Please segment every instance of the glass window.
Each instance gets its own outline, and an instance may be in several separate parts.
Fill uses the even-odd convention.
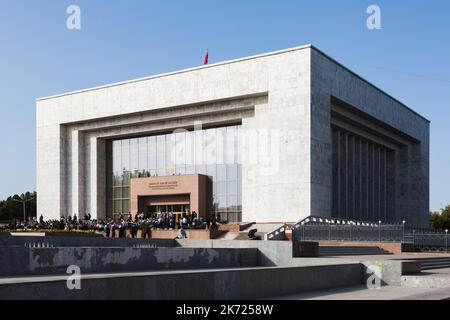
[[[122,190],[122,198],[130,198],[130,187],[123,187]]]
[[[230,195],[237,195],[238,193],[238,182],[236,181],[228,181],[227,184],[227,194]]]
[[[227,207],[227,197],[223,195],[219,195],[217,196],[218,206],[218,210],[221,211],[226,211]]]
[[[224,155],[226,143],[226,128],[219,128],[217,129],[216,130],[216,163],[219,164],[225,164],[225,155]]]
[[[220,195],[226,195],[227,193],[227,182],[221,181],[222,182],[217,182],[217,194]]]
[[[174,150],[175,150],[173,159],[178,167],[179,166],[185,166],[187,162],[186,143],[186,134],[183,130],[183,132],[177,132],[175,135],[175,139]]]
[[[228,217],[238,221],[242,205],[242,170],[240,150],[242,146],[242,137],[241,126],[230,126],[232,127],[215,128],[198,131],[180,132],[170,134],[112,141],[111,153],[112,165],[110,176],[112,177],[112,186],[106,186],[112,191],[107,193],[112,205],[113,213],[127,214],[130,209],[130,187],[131,179],[153,176],[164,176],[178,174],[203,174],[212,177],[213,197],[213,214],[221,213],[224,218]]]
[[[116,187],[114,188],[113,189],[113,197],[116,198],[122,198],[122,188],[120,187]]]
[[[237,196],[228,196],[227,198],[227,202],[228,210],[235,211],[237,211],[238,201],[238,200]]]
[[[157,137],[157,168],[160,169],[165,169],[165,140],[166,136],[164,135]],[[159,173],[159,169],[158,172],[159,176],[160,175]]]
[[[130,182],[131,178],[131,172],[126,172],[125,174],[124,172],[123,179],[123,185],[125,186],[129,186],[131,181]]]
[[[227,170],[226,165],[220,164],[218,165],[217,166],[217,181],[226,181],[227,179]]]
[[[156,170],[156,175],[159,176],[165,176],[166,174],[166,170],[164,168],[160,168]]]
[[[176,174],[179,175],[185,175],[186,173],[186,167],[183,165],[177,165],[176,168]]]
[[[213,178],[213,182],[216,181],[216,175],[217,177],[216,169],[216,165],[207,165],[206,168],[206,173],[207,175],[212,177]]]
[[[155,169],[157,168],[157,160],[156,137],[148,137],[148,156],[147,154],[148,160],[148,167],[149,171],[154,172],[156,173]]]
[[[148,164],[147,157],[148,153],[147,138],[141,138],[138,140],[139,160],[139,165],[138,167],[140,172],[146,173],[148,170]]]
[[[236,145],[237,136],[236,135],[236,127],[228,127],[226,131],[225,146],[224,145],[225,150],[224,152],[225,160],[224,164],[233,164],[237,162]]]
[[[128,140],[123,140],[121,145],[122,147],[122,152],[121,156],[122,162],[122,168],[123,172],[130,171],[130,151],[129,147],[130,141]]]
[[[228,165],[227,166],[227,180],[238,180],[238,165],[232,164]]]
[[[242,164],[243,150],[243,131],[241,127],[237,127],[236,132],[237,143],[236,145],[237,151],[236,149],[237,158],[237,160],[236,158],[238,164]]]
[[[196,173],[195,170],[196,169],[195,166],[186,166],[186,174],[192,174]]]
[[[130,213],[130,201],[128,200],[123,200],[122,203],[122,214],[126,214]]]
[[[114,175],[114,180],[113,185],[116,186],[121,186],[123,181],[123,175],[116,175],[115,177]]]
[[[113,141],[113,158],[112,156],[113,164],[113,171],[115,176],[121,175],[122,173],[122,167],[121,154],[122,156],[121,147],[121,141]]]
[[[122,211],[122,201],[120,200],[114,200],[113,205],[113,213],[121,213]]]
[[[205,157],[205,161],[207,165],[217,164],[216,151],[217,144],[216,137],[216,131],[215,129],[211,129],[206,131],[206,138],[204,141]]]
[[[133,172],[137,172],[139,169],[138,159],[139,159],[138,140],[139,139],[131,139],[130,142],[130,170]]]
[[[168,172],[167,174],[170,175],[175,173],[176,147],[175,149],[176,136],[173,134],[171,134],[166,136],[166,148],[165,152],[166,154],[165,160],[166,158],[165,166]]]
[[[195,173],[199,174],[206,175],[206,166],[204,165],[197,165],[195,168]]]
[[[195,164],[195,143],[194,145],[195,140],[194,133],[196,132],[190,131],[186,132],[185,143],[185,148],[186,160],[185,162],[186,166],[194,166]]]
[[[205,165],[204,160],[204,131],[195,131],[195,135],[194,148],[195,148],[194,153],[194,161],[197,166],[204,165]]]

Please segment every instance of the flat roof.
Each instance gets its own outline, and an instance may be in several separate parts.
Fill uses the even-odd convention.
[[[276,55],[307,49],[312,49],[349,72],[374,88],[387,96],[405,108],[426,121],[431,122],[429,120],[412,109],[394,97],[370,82],[358,74],[314,46],[310,44],[299,46],[281,50],[255,55],[245,57],[236,59],[228,60],[211,64],[188,68],[166,73],[145,77],[119,82],[93,87],[83,89],[59,94],[38,98],[35,101],[42,101],[61,97],[71,95],[92,91],[118,86],[126,84],[160,78],[193,71],[205,69],[228,64],[231,64],[258,58]]]
[[[88,88],[83,89],[49,96],[36,99],[36,101],[39,101],[56,98],[64,96],[102,89],[131,83],[143,81],[160,78],[193,71],[210,68],[223,65],[236,63],[268,56],[277,55],[289,52],[301,50],[314,47],[311,44],[290,48],[282,50],[265,53],[231,60],[228,60],[211,64],[188,68],[166,73],[145,77],[130,80],[99,86]]]

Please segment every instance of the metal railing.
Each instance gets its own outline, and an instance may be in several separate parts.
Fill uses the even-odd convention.
[[[405,228],[400,225],[386,225],[368,226],[348,224],[349,225],[302,225],[293,229],[293,239],[300,241],[350,241],[373,242],[403,242],[405,239]]]
[[[420,228],[413,228],[406,225],[406,222],[385,224],[345,219],[327,218],[310,216],[292,226],[292,234],[293,240],[300,241],[333,241],[388,242],[395,242],[410,243],[419,246],[438,246],[448,251],[449,245],[448,233],[442,231]]]
[[[419,233],[415,232],[411,234],[412,238],[412,242],[416,248],[420,251],[442,251],[449,252],[449,244],[450,246],[449,240],[448,233],[433,234],[427,233]]]
[[[287,224],[285,224],[275,230],[267,234],[267,240],[286,240],[285,232],[287,227]]]

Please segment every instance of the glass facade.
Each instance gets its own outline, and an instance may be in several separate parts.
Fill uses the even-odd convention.
[[[166,176],[192,174],[201,174],[210,176],[212,180],[213,192],[213,214],[219,214],[222,220],[226,220],[232,222],[241,221],[242,201],[242,188],[241,131],[240,126],[230,126],[193,131],[178,130],[172,133],[138,138],[115,140],[111,142],[111,149],[109,153],[111,170],[108,188],[110,197],[112,214],[130,214],[130,182],[132,178],[142,178],[154,176]]]

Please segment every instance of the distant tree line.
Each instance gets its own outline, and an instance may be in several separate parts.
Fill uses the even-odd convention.
[[[28,200],[34,197],[34,199],[26,203],[25,208],[26,216],[27,218],[36,217],[36,206],[37,192],[26,192],[26,193],[19,195],[10,196],[5,200],[0,201],[0,222],[8,222],[12,220],[17,219],[23,220],[23,204],[14,200]]]
[[[431,212],[429,218],[430,228],[435,229],[445,230],[448,229],[450,230],[450,205],[448,205],[448,206],[441,210],[441,212]]]

